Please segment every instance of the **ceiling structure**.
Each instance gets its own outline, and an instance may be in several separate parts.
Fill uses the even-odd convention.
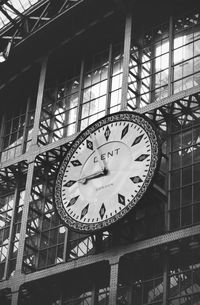
[[[9,41],[14,47],[19,44],[32,34],[55,18],[62,14],[62,13],[83,0],[61,0],[57,1],[47,0],[0,0],[0,52],[6,52]]]
[[[24,17],[24,16],[29,8],[36,4],[37,3],[42,1],[40,0],[1,0],[0,5],[0,29],[7,25],[7,24],[15,22],[16,18],[19,17]]]

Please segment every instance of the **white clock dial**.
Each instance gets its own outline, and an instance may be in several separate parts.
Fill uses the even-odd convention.
[[[151,123],[143,116],[129,112],[120,112],[105,117],[92,124],[77,137],[65,157],[58,173],[55,185],[55,202],[58,213],[67,226],[75,230],[82,232],[89,232],[98,230],[107,227],[125,215],[133,208],[143,195],[150,184],[159,161],[159,151],[157,135]]]

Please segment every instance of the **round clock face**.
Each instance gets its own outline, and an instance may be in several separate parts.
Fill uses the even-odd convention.
[[[107,227],[123,217],[134,207],[144,194],[150,184],[159,162],[159,151],[157,135],[151,123],[143,116],[130,112],[119,112],[105,117],[95,122],[78,135],[72,144],[62,163],[57,176],[54,193],[56,208],[61,218],[67,226],[80,232],[92,232]]]

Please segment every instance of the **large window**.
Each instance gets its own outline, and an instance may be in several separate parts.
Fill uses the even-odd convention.
[[[24,153],[29,148],[31,139],[34,119],[34,111],[29,101],[28,101],[26,106],[21,109],[14,112],[10,112],[7,116],[5,115],[2,121],[1,142],[0,152],[1,156],[1,163],[7,160],[12,159]]]
[[[89,56],[80,61],[75,67],[71,68],[71,72],[66,71],[62,71],[62,76],[55,78],[54,66],[49,62],[45,86],[40,124],[40,132],[38,138],[39,145],[44,145],[55,141],[64,137],[72,135],[78,131],[83,129],[99,118],[111,112],[115,112],[120,109],[121,97],[122,69],[122,46],[109,44],[108,48],[99,53]]]
[[[200,27],[199,14],[198,12],[184,16],[185,17],[171,18],[168,22],[158,26],[150,31],[141,33],[140,39],[135,40],[133,39],[130,57],[129,84],[127,100],[130,109],[140,108],[156,101],[167,97],[171,95],[200,84]]]
[[[81,117],[81,129],[83,129],[96,120],[101,117],[105,115],[106,107],[107,88],[108,80],[109,53],[109,48],[103,52],[93,57],[93,60],[90,58],[86,61],[83,85],[83,95]]]
[[[124,257],[121,262],[120,267],[119,278],[117,304],[121,305],[126,304],[142,305],[143,304],[163,304],[163,267],[161,266],[161,262],[152,258],[152,252],[147,256],[144,252],[143,256],[143,260],[139,258],[140,256],[138,255],[138,260],[134,262],[134,255],[131,259]]]
[[[0,244],[0,278],[2,279],[4,276],[4,272],[6,260],[6,258],[8,254],[9,234],[11,221],[12,218],[14,201],[13,198],[14,198],[14,194],[10,194],[1,198],[1,208],[0,213],[1,211],[0,220],[0,237],[1,235]]]
[[[40,132],[38,137],[38,141],[40,145],[44,145],[49,143],[54,142],[64,137],[72,135],[76,132],[77,113],[79,93],[80,83],[80,75],[78,75],[58,83],[53,82],[47,78],[43,101],[40,123]]]
[[[170,195],[169,199],[170,205],[170,228],[175,229],[200,222],[200,191],[199,193],[200,185],[200,123],[198,119],[188,124],[181,126],[173,131],[171,139],[171,154],[170,189]]]
[[[55,174],[55,170],[58,163],[56,154],[48,153],[38,157],[35,162],[34,177],[32,184],[31,194],[30,198],[28,219],[26,231],[26,236],[23,263],[23,272],[31,272],[60,263],[64,261],[64,247],[66,228],[61,223],[57,215],[53,205],[53,189]]]
[[[166,304],[174,305],[181,304],[186,305],[191,304],[199,304],[200,300],[200,286],[199,279],[200,263],[199,256],[194,254],[196,252],[185,250],[184,255],[180,253],[171,255],[170,260],[166,265],[165,258],[160,256],[160,254],[154,248],[153,250],[149,250],[145,253],[129,254],[122,259],[119,268],[118,300],[118,305],[129,304],[139,305],[144,304],[162,304],[166,302]]]
[[[177,18],[174,22],[173,28],[174,32],[173,51],[173,87],[173,92],[176,93],[182,90],[184,90],[200,84],[200,30],[199,13],[195,13],[179,18]]]
[[[139,42],[134,42],[131,51],[130,58],[129,81],[128,100],[128,104],[133,108],[143,107],[150,103],[155,101],[159,98],[165,98],[168,94],[168,86],[169,64],[169,24],[167,23],[155,28],[150,32],[143,34],[141,34],[141,38]]]
[[[19,244],[22,213],[24,202],[24,187],[26,176],[27,167],[25,163],[22,163],[17,166],[13,166],[10,168],[1,169],[0,174],[0,279],[3,279],[12,275],[15,269],[16,261],[18,250]],[[14,170],[15,174],[12,174]],[[19,176],[21,177],[19,180]]]
[[[168,299],[168,304],[172,305],[179,304],[199,304],[200,300],[200,286],[199,281],[200,263],[198,258],[195,259],[191,253],[184,256],[184,261],[180,260],[175,262],[171,262],[168,275],[169,288]]]

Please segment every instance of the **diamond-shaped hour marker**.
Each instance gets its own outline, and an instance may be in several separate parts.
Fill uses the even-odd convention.
[[[118,199],[119,203],[125,206],[125,197],[123,195],[119,194],[118,195]]]
[[[142,154],[136,159],[134,160],[137,161],[142,161],[146,159],[148,156],[149,158],[149,154]]]
[[[99,213],[102,220],[105,214],[106,210],[104,203],[103,203],[99,211]]]
[[[76,166],[74,167],[78,166],[82,165],[80,161],[78,160],[74,160],[70,162],[74,165],[72,166]]]
[[[127,134],[129,127],[128,123],[125,128],[122,130],[121,139]]]
[[[70,187],[75,183],[77,182],[74,180],[69,180],[68,182],[64,184],[64,187]]]
[[[143,137],[145,135],[143,134],[137,137],[136,138],[131,146],[133,146],[139,143]]]
[[[137,183],[143,182],[141,178],[138,176],[134,176],[136,177],[130,177],[131,181],[136,184]]]
[[[80,219],[82,219],[88,212],[89,205],[88,203],[86,207],[85,205],[85,209],[84,207],[82,211],[81,210],[81,215]]]
[[[87,140],[86,143],[87,148],[91,150],[93,150],[93,142],[92,142],[89,140]]]
[[[111,132],[108,126],[107,127],[105,131],[104,135],[107,141],[108,141],[108,139],[110,135]]]
[[[77,196],[73,198],[72,197],[67,206],[68,207],[69,207],[75,204],[79,196]]]

